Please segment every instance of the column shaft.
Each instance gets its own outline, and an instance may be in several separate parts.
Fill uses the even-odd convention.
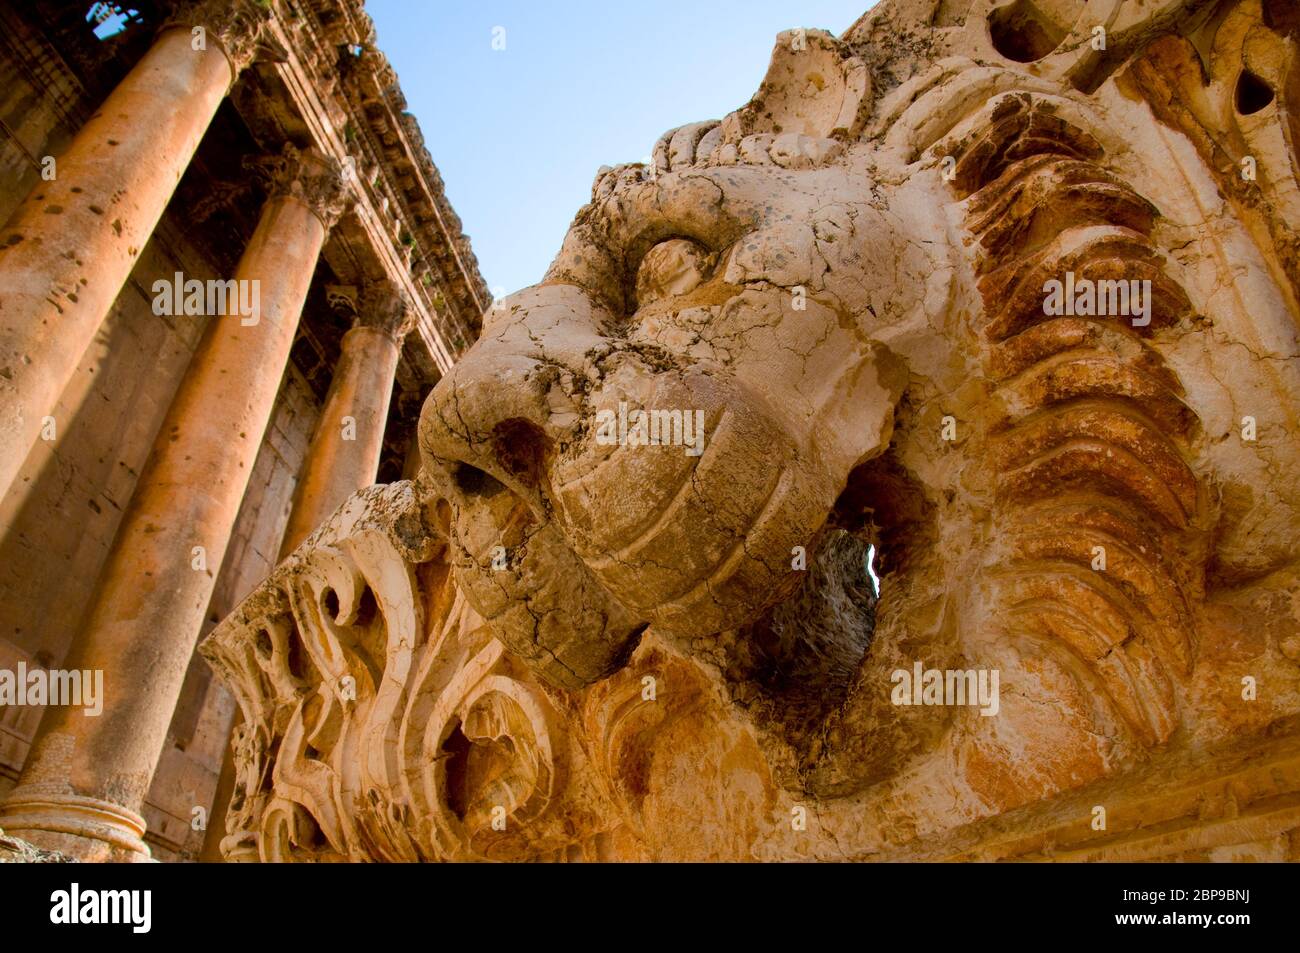
[[[234,77],[234,65],[214,35],[201,50],[194,50],[188,28],[164,29],[152,47],[78,133],[55,165],[56,179],[39,182],[0,233],[0,494],[10,487],[27,454],[141,253]]]
[[[400,350],[399,342],[388,332],[374,327],[356,326],[343,337],[341,355],[295,491],[292,509],[281,547],[280,558],[289,554],[354,492],[373,483],[378,470],[393,383]]]
[[[235,315],[214,317],[169,411],[105,565],[87,623],[64,668],[104,671],[105,706],[101,717],[88,717],[78,708],[48,707],[18,786],[0,808],[0,826],[35,843],[55,847],[85,859],[125,858],[146,852],[138,814],[165,741],[166,732],[278,389],[327,227],[311,205],[292,195],[278,194],[268,202],[235,274],[237,281],[260,281],[260,321],[247,326]]]
[[[371,287],[361,303],[366,312],[342,340],[341,354],[296,487],[290,517],[282,539],[280,560],[289,554],[352,493],[374,482],[381,456],[391,394],[403,336],[410,327],[411,313],[405,297],[382,285]],[[226,816],[235,784],[232,741],[226,748],[201,858],[204,862],[222,862],[221,843],[226,836]]]

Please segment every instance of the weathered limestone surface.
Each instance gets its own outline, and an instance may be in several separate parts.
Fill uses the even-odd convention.
[[[7,835],[0,829],[0,863],[56,863],[69,862],[69,859],[55,851],[41,850],[19,839]]]
[[[413,315],[403,293],[382,283],[365,290],[356,303],[355,325],[343,336],[340,358],[297,487],[281,550],[281,557],[292,551],[355,491],[374,483],[380,459],[392,388],[403,336],[411,329]]]
[[[79,736],[84,746],[106,751],[115,737],[130,739],[116,760],[74,750],[47,778],[56,786],[104,778],[119,770],[135,775],[130,784],[111,783],[111,799],[134,804],[142,783],[150,790],[142,809],[109,821],[129,828],[130,853],[140,854],[139,829],[160,860],[197,855],[214,788],[235,702],[202,660],[173,657],[223,616],[273,568],[308,447],[332,380],[352,382],[365,452],[346,442],[335,466],[319,467],[324,493],[303,494],[319,517],[374,476],[376,452],[382,473],[396,473],[408,458],[421,398],[476,334],[486,293],[469,245],[360,0],[174,1],[130,10],[121,31],[107,36],[80,10],[55,0],[0,4],[0,220],[21,219],[35,242],[6,244],[0,254],[11,271],[0,282],[0,339],[26,357],[20,367],[0,368],[6,411],[41,430],[4,445],[18,476],[0,494],[0,670],[56,670],[79,657],[100,657],[75,644],[89,638],[110,656],[144,645],[144,660],[111,659],[116,684],[106,700],[115,727]],[[256,462],[242,450],[223,462],[248,482],[241,501],[206,508],[204,533],[231,534],[224,561],[212,549],[199,579],[184,528],[139,542],[140,523],[123,517],[151,506],[173,518],[238,485],[188,476],[161,493],[145,463],[175,396],[197,390],[187,378],[213,362],[190,358],[216,317],[209,311],[160,312],[152,290],[159,278],[229,279],[257,224],[264,192],[247,172],[248,159],[278,152],[287,140],[350,165],[356,205],[332,231],[317,260],[304,259],[287,279],[311,284],[261,447],[260,424],[235,429],[251,435]],[[177,590],[154,585],[154,609],[171,600],[166,651],[130,636],[107,640],[85,628],[99,578],[116,579],[117,596],[97,601],[121,605],[121,581],[150,559],[190,570]],[[399,342],[347,330],[327,305],[329,286],[389,284],[409,301],[414,331]],[[8,795],[29,760],[45,704],[0,704],[0,797]],[[93,834],[85,803],[47,798],[48,788],[27,805],[26,821]],[[25,298],[24,288],[59,288],[68,267],[87,280],[66,297]],[[361,375],[345,373],[343,337],[354,356],[377,359]],[[209,413],[187,414],[184,431],[214,431]],[[156,681],[135,677],[151,660],[167,672]],[[59,208],[29,214],[32,196],[52,199]],[[112,20],[115,4],[96,4],[90,19]],[[142,756],[165,727],[161,758]],[[151,549],[152,558],[122,558],[122,549]],[[259,406],[276,375],[257,380]],[[26,412],[49,398],[48,419]],[[75,851],[88,858],[103,846],[78,844]],[[229,395],[197,403],[226,408]],[[172,462],[195,457],[188,442]],[[120,529],[128,544],[111,549]]]
[[[689,124],[662,136],[649,164],[602,170],[544,281],[487,312],[481,338],[435,388],[423,411],[419,479],[356,494],[213,633],[202,649],[236,691],[244,720],[235,742],[237,780],[222,851],[235,860],[688,859],[1300,859],[1300,264],[1300,66],[1295,12],[1274,0],[1093,3],[887,0],[839,38],[815,30],[783,32],[756,98],[721,121]],[[603,439],[628,408],[701,414],[704,445]],[[897,691],[915,668],[998,677],[996,703],[982,706]],[[1055,309],[1052,282],[1090,292]],[[864,577],[868,546],[876,546],[880,596]]]
[[[241,68],[250,62],[266,16],[252,0],[189,3],[175,22],[161,32],[155,45],[78,133],[59,161],[61,168],[53,181],[40,181],[6,224],[0,243],[0,278],[5,290],[0,319],[0,491],[8,488],[56,402],[147,242],[218,107]],[[196,50],[190,30],[198,26],[211,34],[211,42]]]
[[[0,817],[35,843],[76,853],[86,859],[127,859],[148,853],[141,839],[145,823],[139,816],[214,584],[273,406],[321,246],[345,205],[345,183],[338,164],[291,148],[274,162],[274,185],[259,224],[235,272],[235,282],[259,282],[260,311],[246,316],[237,312],[216,316],[171,406],[103,574],[85,629],[67,660],[72,668],[104,672],[105,683],[118,685],[115,705],[93,720],[71,707],[51,708],[44,717],[19,783],[0,807]],[[85,814],[85,831],[66,814]]]

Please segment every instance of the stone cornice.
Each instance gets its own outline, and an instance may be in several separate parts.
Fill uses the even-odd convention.
[[[339,228],[374,251],[358,272],[339,276],[359,283],[384,275],[409,295],[418,323],[405,348],[414,373],[427,382],[437,379],[477,337],[490,296],[460,222],[445,196],[440,175],[425,148],[417,121],[409,114],[394,71],[376,45],[375,29],[360,0],[240,0],[211,7],[178,0],[163,4],[158,18],[142,32],[152,32],[164,23],[185,26],[207,18],[209,36],[238,67],[251,56],[260,77],[236,82],[232,102],[263,149],[277,150],[284,141],[311,147],[339,161],[356,156],[355,216]],[[51,101],[71,128],[81,124],[95,105],[77,84],[99,60],[60,63],[60,53],[21,17],[8,12],[0,20],[22,28],[5,30],[0,45],[8,43],[36,86],[51,91]],[[247,182],[234,181],[199,203],[200,218],[247,196]],[[141,43],[128,37],[92,46],[95,56],[123,43]]]
[[[399,269],[419,316],[420,337],[429,346],[436,364],[444,370],[476,337],[489,296],[466,237],[443,192],[441,179],[423,144],[418,124],[409,113],[392,69],[375,46],[375,28],[357,0],[280,0],[277,6],[278,33],[291,49],[290,62],[279,69],[291,71],[296,63],[313,89],[285,80],[303,92],[298,107],[318,113],[307,121],[332,136],[357,162],[358,217],[372,240],[389,246],[376,252],[391,263],[390,278]]]

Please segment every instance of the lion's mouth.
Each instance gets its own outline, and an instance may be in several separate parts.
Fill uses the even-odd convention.
[[[705,637],[749,621],[795,588],[798,552],[811,545],[838,493],[817,455],[794,438],[769,400],[726,375],[695,365],[655,372],[631,362],[605,371],[599,387],[568,408],[580,415],[572,429],[553,426],[544,418],[499,420],[476,443],[445,442],[456,458],[425,457],[444,498],[437,515],[452,542],[457,574],[468,600],[511,648],[566,685],[585,684],[612,671],[635,631],[647,624],[682,637]],[[634,440],[625,418],[634,412],[652,416],[658,427]],[[619,418],[614,441],[603,439],[596,420]]]
[[[756,415],[730,408],[720,414],[709,444],[699,457],[686,456],[679,447],[620,447],[580,477],[566,482],[552,470],[544,496],[549,505],[539,507],[485,473],[470,469],[455,475],[463,488],[474,491],[472,502],[459,508],[450,531],[469,558],[463,561],[471,592],[483,591],[481,611],[494,621],[511,608],[493,597],[508,591],[517,599],[547,599],[563,574],[567,585],[580,585],[585,606],[604,604],[606,615],[627,617],[685,635],[707,635],[761,609],[782,593],[794,546],[809,544],[810,520],[825,513],[825,501],[813,502],[788,453],[783,453],[777,435]],[[562,563],[544,564],[537,559],[543,550]]]
[[[544,678],[558,686],[577,690],[621,668],[646,624],[620,604],[588,570],[550,520],[538,515],[525,499],[491,475],[468,464],[453,464],[448,475],[456,490],[435,502],[435,518],[447,536],[453,571],[466,599],[491,627],[493,634]]]
[[[634,610],[664,622],[673,606],[690,607],[709,597],[707,589],[719,590],[737,569],[749,545],[761,545],[767,515],[780,510],[789,491],[790,473],[773,440],[761,440],[751,417],[729,410],[714,415],[709,442],[701,457],[687,457],[677,448],[622,448],[586,476],[561,485],[558,500],[577,551],[596,576]],[[773,456],[755,468],[749,446],[760,441],[768,444]]]

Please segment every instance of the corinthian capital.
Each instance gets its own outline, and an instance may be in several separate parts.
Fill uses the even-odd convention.
[[[301,150],[287,143],[279,155],[262,157],[246,162],[247,166],[262,178],[269,189],[271,197],[291,197],[308,206],[321,221],[328,232],[353,202],[350,179],[340,162],[313,149]]]
[[[353,326],[374,328],[383,332],[400,342],[414,326],[415,313],[407,294],[388,280],[379,280],[367,284],[363,290]]]
[[[272,5],[259,3],[255,0],[180,0],[162,29],[183,28],[192,31],[195,44],[215,41],[230,62],[233,78],[257,59],[282,63],[287,60],[287,53],[271,33]]]

